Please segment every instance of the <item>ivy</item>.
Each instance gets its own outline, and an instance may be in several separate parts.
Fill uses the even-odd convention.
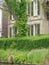
[[[16,23],[17,21],[16,25],[18,29],[18,36],[26,36],[27,30],[27,19],[28,21],[27,17],[26,8],[26,2],[27,4],[26,0],[4,0],[6,1],[11,13],[16,16]]]
[[[44,0],[42,4],[43,6],[45,14],[46,12],[47,18],[48,20],[49,18],[49,1],[45,2]]]

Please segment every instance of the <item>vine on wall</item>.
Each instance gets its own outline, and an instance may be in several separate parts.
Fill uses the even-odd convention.
[[[43,4],[44,11],[47,17],[47,20],[49,20],[49,0],[47,1],[43,1],[42,6]]]

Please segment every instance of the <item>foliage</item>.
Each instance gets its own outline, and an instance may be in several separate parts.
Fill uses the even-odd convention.
[[[17,0],[13,1],[15,0],[9,0],[7,1],[11,11],[11,13],[16,15],[16,21],[19,23],[16,23],[18,30],[18,35],[21,36],[26,36],[27,28],[27,23],[26,25],[27,21],[27,17],[26,8],[26,0],[21,0],[20,2]],[[17,24],[18,24],[18,25],[17,26]]]
[[[34,49],[33,51],[33,49],[30,51],[26,51],[22,50],[24,51],[13,49],[6,49],[6,51],[2,49],[0,49],[0,61],[8,61],[8,57],[11,55],[15,56],[14,57],[14,61],[17,62],[22,63],[20,62],[27,63],[43,63],[46,55],[49,53],[49,50],[47,49]]]
[[[44,0],[42,4],[44,9],[44,10],[47,16],[47,19],[49,19],[49,1],[45,2]]]
[[[46,56],[49,52],[49,36],[47,35],[41,35],[43,36],[39,35],[41,36],[31,37],[24,37],[10,38],[4,38],[0,39],[0,61],[7,61],[9,56],[12,55],[14,56],[14,61],[17,62],[22,63],[20,62],[27,63],[43,63]],[[46,49],[43,49],[44,48]]]
[[[28,25],[26,25],[26,23],[21,20],[21,21],[18,22],[18,35],[21,36],[26,36],[26,34],[28,30],[26,29],[28,29]]]
[[[31,37],[23,37],[11,38],[4,39],[0,39],[0,49],[5,49],[9,48],[21,50],[29,50],[36,49],[45,48],[49,48],[49,36],[45,35],[47,36],[43,36]]]

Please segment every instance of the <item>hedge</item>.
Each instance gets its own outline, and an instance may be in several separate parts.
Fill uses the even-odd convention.
[[[23,37],[11,38],[6,38],[2,39],[4,38],[0,39],[0,49],[5,49],[9,48],[21,50],[27,50],[36,49],[45,48],[49,48],[49,36],[48,35],[46,36],[42,36],[30,37]]]

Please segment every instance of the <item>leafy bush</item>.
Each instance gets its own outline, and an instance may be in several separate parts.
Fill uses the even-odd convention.
[[[27,63],[43,63],[45,60],[46,55],[49,53],[49,50],[47,49],[37,49],[29,51],[26,51],[22,50],[24,51],[13,49],[8,49],[5,51],[6,50],[1,50],[0,48],[0,61],[8,61],[8,58],[11,54],[14,58],[14,62],[17,62],[22,63],[20,62]]]
[[[31,37],[22,37],[12,38],[8,38],[4,39],[6,38],[2,39],[4,38],[0,39],[0,61],[7,61],[9,56],[12,55],[14,56],[14,61],[16,62],[20,62],[33,63],[43,63],[46,55],[49,53],[49,50],[47,49],[41,49],[44,48],[49,48],[49,36],[47,35],[41,35],[43,36],[39,35],[41,36]]]
[[[49,48],[49,36],[47,35],[43,36],[45,35],[41,36],[31,37],[23,37],[11,38],[4,39],[0,39],[0,49],[15,48],[13,49],[22,50],[27,50],[38,49],[45,48]]]

